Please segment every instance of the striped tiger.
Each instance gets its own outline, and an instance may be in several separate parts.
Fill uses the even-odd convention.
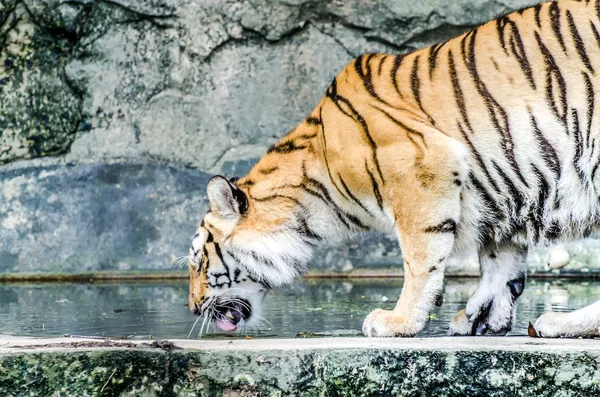
[[[516,319],[516,301],[523,291],[526,277],[525,258],[529,246],[584,236],[599,223],[600,150],[600,100],[600,1],[558,0],[513,12],[447,41],[405,55],[365,54],[353,60],[332,82],[321,101],[303,122],[269,149],[245,177],[233,181],[215,175],[206,186],[210,208],[193,239],[189,253],[190,286],[189,305],[194,313],[215,321],[218,328],[228,331],[261,320],[261,305],[268,289],[292,283],[307,270],[314,249],[325,243],[339,243],[368,230],[396,234],[404,256],[404,286],[393,310],[374,309],[363,322],[363,332],[370,337],[410,337],[422,330],[433,307],[441,304],[445,266],[450,257],[477,250],[482,274],[479,287],[449,324],[450,335],[505,335]],[[544,337],[596,335],[600,324],[600,302],[572,313],[546,313],[536,321],[534,334]]]

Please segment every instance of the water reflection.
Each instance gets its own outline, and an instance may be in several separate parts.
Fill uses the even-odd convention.
[[[164,282],[132,282],[77,284],[0,284],[0,334],[40,336],[52,336],[65,334],[110,337],[186,338],[195,320],[187,308],[187,281]],[[275,292],[267,299],[266,318],[272,323],[262,329],[243,333],[256,337],[278,337],[344,335],[359,335],[363,319],[370,310],[377,307],[392,309],[399,294],[400,280],[379,281],[375,280],[305,280],[292,288]],[[579,308],[600,298],[600,282],[587,282],[568,280],[541,281],[529,280],[526,290],[519,300],[518,322],[510,335],[526,335],[526,324],[547,310],[561,311]],[[450,279],[446,281],[444,305],[431,313],[429,323],[421,336],[441,336],[446,334],[448,323],[454,313],[463,308],[469,296],[476,290],[476,279]],[[213,337],[241,337],[221,334]]]

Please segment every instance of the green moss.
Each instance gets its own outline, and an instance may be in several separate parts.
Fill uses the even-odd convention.
[[[10,354],[0,357],[0,395],[6,396],[19,395],[26,389],[29,396],[67,395],[72,396],[115,396],[134,395],[143,396],[160,395],[167,384],[168,378],[165,364],[165,353],[161,351],[124,350],[100,351],[64,353],[50,353]]]
[[[229,395],[248,396],[505,396],[553,396],[560,390],[561,395],[598,395],[600,391],[599,356],[591,353],[563,353],[520,351],[432,351],[428,350],[368,349],[294,350],[292,345],[289,350],[240,350],[190,351],[149,349],[109,349],[85,351],[29,352],[25,351],[0,356],[0,395],[18,395],[20,390],[27,390],[30,396],[67,395],[146,396],[220,396],[226,391]]]

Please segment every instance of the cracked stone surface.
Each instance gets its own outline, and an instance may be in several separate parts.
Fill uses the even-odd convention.
[[[57,263],[64,259],[66,271],[120,270],[118,257],[147,268],[165,269],[166,258],[181,254],[205,209],[205,177],[211,174],[243,175],[269,146],[297,124],[313,108],[331,80],[352,58],[364,52],[404,53],[448,38],[498,15],[537,2],[533,0],[425,0],[418,2],[404,0],[350,1],[330,0],[95,0],[5,0],[0,3],[0,197],[0,221],[6,226],[0,230],[0,267],[7,271],[45,271],[49,256]],[[361,267],[393,267],[403,262],[394,239],[368,235],[348,245],[324,250],[320,268],[346,272]],[[108,192],[102,178],[90,177],[87,186],[77,186],[79,198],[70,195],[78,175],[118,167],[168,170],[180,184],[194,172],[197,182],[164,198],[163,176],[138,174],[113,201],[113,210],[93,217],[83,216],[92,202]],[[144,229],[125,225],[121,214],[159,204],[146,222],[161,238],[149,239]],[[597,240],[575,244],[583,270],[595,266]],[[67,205],[68,211],[50,210],[48,199]],[[538,251],[532,261],[543,265],[545,250]],[[473,271],[473,262],[464,262],[459,269]],[[194,207],[177,207],[194,196]],[[143,186],[147,195],[137,194],[134,187]],[[37,244],[49,250],[35,250],[31,244]],[[55,179],[40,178],[49,171]],[[125,252],[124,245],[135,247]]]

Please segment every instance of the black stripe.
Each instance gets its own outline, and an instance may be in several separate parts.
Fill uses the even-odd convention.
[[[207,239],[205,243],[205,244],[208,243],[213,243],[214,241],[214,237],[212,233],[212,232],[207,229],[206,229],[207,231],[207,235],[208,233]]]
[[[327,171],[331,182],[336,189],[342,197],[346,197],[336,184],[333,178],[329,164],[327,154],[327,148],[326,137],[325,124],[326,123],[322,122],[321,127],[321,134],[322,140],[323,154]],[[319,118],[323,121],[322,114],[322,107],[319,110]],[[335,89],[334,92],[338,92]],[[334,81],[335,83],[335,78]],[[304,168],[304,163],[303,166]]]
[[[372,160],[380,178],[383,184],[385,184],[385,180],[382,173],[377,156],[376,152],[377,150],[377,146],[373,138],[370,133],[369,128],[365,120],[355,109],[347,99],[339,95],[331,96],[333,95],[328,93],[327,95],[333,102],[337,106],[340,111],[353,119],[359,123],[371,149],[372,155]],[[352,115],[350,115],[341,107],[340,102],[347,106]]]
[[[280,199],[284,199],[289,200],[293,202],[298,205],[301,205],[300,201],[296,198],[280,194],[272,194],[272,195],[261,197],[254,197],[250,196],[251,199],[258,202],[266,202],[275,200]],[[288,185],[282,185],[284,186],[279,186],[280,190],[286,187],[292,187],[297,188],[300,186]]]
[[[535,20],[538,27],[541,28],[540,12],[543,5],[544,4],[540,3],[536,5],[534,9]]]
[[[422,109],[420,97],[420,83],[418,75],[419,59],[420,59],[419,55],[415,55],[413,63],[411,73],[411,88],[413,96],[417,103],[420,108]]]
[[[380,58],[380,60],[378,68],[378,76],[380,76],[382,72],[382,70],[384,63],[387,58],[387,55],[381,55]]]
[[[581,182],[584,186],[588,186],[586,176],[581,166],[580,161],[583,154],[583,140],[582,133],[580,127],[578,113],[576,109],[572,108],[571,110],[572,122],[572,126],[573,134],[575,142],[575,152],[573,160],[573,164]]]
[[[598,47],[599,49],[600,47],[600,34],[594,24],[593,21],[590,21],[591,28]]]
[[[433,74],[437,65],[437,57],[439,53],[439,52],[442,48],[447,42],[446,40],[445,42],[441,43],[434,44],[434,45],[430,47],[429,52],[428,58],[429,70],[429,75],[430,81],[433,77]]]
[[[498,174],[499,174],[512,197],[512,201],[514,206],[515,214],[518,218],[520,213],[520,212],[523,207],[525,202],[525,198],[523,194],[516,186],[513,182],[497,163],[493,159],[492,164]]]
[[[278,168],[279,167],[275,166],[273,167],[272,167],[264,169],[260,169],[259,172],[264,175],[267,175],[272,173],[278,170]]]
[[[297,145],[292,141],[287,141],[277,143],[273,145],[268,149],[267,153],[287,154],[294,151],[303,150],[309,147],[306,145]]]
[[[533,114],[531,114],[531,121],[540,152],[546,164],[551,171],[555,174],[557,179],[560,179],[561,173],[561,167],[559,158],[556,151],[541,131]]]
[[[403,97],[403,96],[399,88],[397,80],[397,72],[401,64],[404,57],[404,55],[396,55],[394,59],[393,66],[391,70],[391,78],[394,88],[401,98]]]
[[[592,66],[589,58],[585,49],[585,45],[577,29],[575,22],[571,13],[568,9],[566,13],[572,38],[576,48],[577,52],[583,63],[590,72],[594,75],[594,70]]]
[[[311,125],[317,125],[321,124],[321,120],[319,118],[313,117],[309,117],[305,119],[306,122]]]
[[[375,90],[372,79],[372,72],[370,63],[375,54],[367,54],[365,61],[365,65],[366,73],[363,69],[363,60],[364,54],[357,57],[354,63],[355,69],[357,73],[361,79],[364,87],[371,97],[387,105],[390,105],[378,95]]]
[[[595,176],[599,166],[600,166],[600,157],[599,155],[595,164],[592,169],[592,182],[595,178]]]
[[[478,328],[482,326],[486,327],[485,330],[487,330],[487,326],[486,323],[488,320],[493,304],[493,300],[491,299],[485,303],[481,306],[479,311],[473,321],[471,328],[471,336],[476,336]]]
[[[366,208],[360,200],[351,192],[340,174],[338,172],[338,177],[342,185],[342,186],[349,197],[357,204],[368,214],[372,216],[371,212]]]
[[[564,39],[561,32],[560,10],[557,2],[555,1],[550,3],[549,10],[549,17],[551,22],[551,26],[554,34],[560,44],[562,48],[565,53],[567,52],[565,44]]]
[[[484,163],[483,159],[480,154],[474,146],[463,127],[458,122],[457,126],[468,146],[471,152],[475,157],[475,159],[479,167],[483,172],[487,180],[492,186],[497,193],[502,193],[495,181],[490,174],[487,168]]]
[[[377,203],[380,209],[383,211],[383,202],[381,194],[377,183],[372,173],[370,172],[367,161],[365,159],[365,168],[370,178],[372,186],[373,192],[375,196]]]
[[[448,56],[449,72],[453,87],[454,97],[458,108],[461,115],[462,120],[465,125],[470,133],[474,133],[472,128],[468,117],[467,110],[463,93],[459,83],[459,81],[456,70],[453,56],[451,51],[449,51]]]
[[[303,236],[306,243],[311,244],[314,248],[313,240],[317,241],[321,241],[324,239],[310,228],[305,217],[300,214],[297,218],[298,225],[297,232]]]
[[[555,115],[562,124],[566,127],[567,125],[567,103],[566,98],[567,94],[565,81],[553,57],[547,48],[543,43],[537,31],[534,34],[540,50],[543,56],[546,68],[546,82],[545,89],[547,102],[551,107]],[[554,85],[557,84],[559,92],[559,97],[555,99],[554,92]]]
[[[532,71],[531,66],[528,59],[522,39],[517,26],[514,22],[510,21],[511,31],[511,35],[509,40],[510,46],[511,51],[517,60],[522,70],[530,84],[533,89],[536,89],[534,78]]]
[[[531,163],[531,167],[533,171],[536,175],[538,179],[539,185],[538,198],[535,209],[536,213],[532,216],[534,232],[534,242],[538,243],[540,236],[544,223],[543,214],[546,201],[549,195],[549,186],[547,181],[543,173],[539,170],[535,164]]]
[[[326,204],[331,207],[333,211],[338,219],[347,229],[351,229],[349,222],[354,224],[362,229],[368,229],[357,218],[347,213],[338,206],[331,198],[328,194],[324,195],[318,192],[312,190],[305,186],[300,186],[301,189],[306,193],[321,200]]]
[[[477,70],[475,54],[475,43],[477,34],[477,30],[473,30],[463,38],[461,42],[462,46],[462,54],[468,69],[479,93],[486,105],[492,123],[500,136],[500,145],[511,167],[523,184],[527,187],[529,186],[521,172],[516,159],[512,137],[507,113],[504,109],[491,94],[484,83],[481,79]],[[470,38],[467,54],[466,40]]]
[[[402,128],[406,130],[409,134],[413,134],[419,136],[421,139],[424,147],[426,148],[428,147],[424,137],[424,134],[409,127],[404,124],[392,116],[384,110],[376,106],[372,106],[381,112],[389,119],[397,125]],[[423,149],[419,147],[420,150],[423,151]]]
[[[555,220],[550,223],[547,227],[544,232],[544,235],[545,239],[550,240],[550,241],[558,239],[562,234],[562,228],[561,224],[557,221]]]
[[[205,265],[204,267],[206,271],[208,269],[210,265],[209,260],[208,249],[207,251],[206,243],[203,247],[203,254],[206,259],[206,261],[202,261],[202,262],[199,267],[198,271],[200,271],[203,267],[203,265]]]
[[[349,228],[347,221],[352,223],[362,229],[368,229],[359,219],[343,210],[342,208],[335,203],[326,187],[319,181],[308,176],[306,170],[304,162],[302,166],[303,176],[303,181],[301,188],[306,192],[314,196],[319,198],[331,206],[332,206],[338,217],[345,226]],[[307,185],[318,190],[316,192],[308,188]],[[347,199],[344,195],[343,197]]]
[[[469,178],[471,183],[481,195],[485,206],[491,211],[490,215],[493,217],[504,217],[498,205],[492,197],[487,191],[483,185],[475,176],[473,172],[469,172]]]
[[[439,224],[434,226],[427,227],[424,231],[426,233],[451,233],[455,235],[457,230],[457,225],[455,221],[451,219],[447,219]]]
[[[434,121],[424,109],[421,101],[420,92],[420,80],[418,75],[419,63],[420,56],[416,55],[414,58],[413,65],[411,72],[411,88],[413,96],[416,102],[420,109],[425,115],[428,119],[431,124],[435,125]]]
[[[220,244],[214,243],[215,251],[219,259],[227,270],[227,271],[229,270],[227,264],[226,264],[221,250],[219,245]]]
[[[264,280],[259,280],[253,276],[249,274],[247,276],[250,281],[261,284],[262,286],[268,290],[271,290],[272,288],[271,284],[268,282]],[[239,263],[243,263],[241,262],[238,260]]]
[[[507,53],[506,41],[505,40],[504,34],[504,30],[509,20],[508,16],[504,16],[502,17],[497,19],[496,22],[496,30],[498,37],[498,39],[505,53]]]
[[[239,277],[241,275],[241,271],[240,269],[236,267],[234,270],[234,275],[233,282],[237,284],[241,283],[240,282]]]
[[[304,134],[296,136],[297,139],[302,140],[306,140],[314,138],[318,135],[318,133],[314,133],[312,134]]]
[[[452,55],[452,51],[448,51],[448,71],[450,74],[450,80],[452,80],[452,87],[454,90],[454,99],[460,113],[463,122],[468,129],[470,133],[473,133],[473,128],[471,127],[471,123],[467,114],[467,108],[465,105],[465,98],[464,96],[458,80],[458,76],[456,73],[456,67],[454,64],[454,58]]]
[[[335,77],[334,78],[327,91],[326,92],[326,96],[332,97],[336,97],[337,95],[337,81]],[[320,113],[319,118],[322,120],[321,114]]]
[[[593,84],[588,74],[584,72],[581,72],[584,78],[586,89],[587,109],[587,113],[586,115],[587,119],[586,140],[585,144],[589,149],[591,141],[591,135],[592,123],[594,114],[595,100],[595,92]]]

